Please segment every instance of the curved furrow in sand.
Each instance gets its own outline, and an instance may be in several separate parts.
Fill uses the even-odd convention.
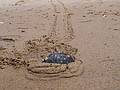
[[[58,51],[62,50],[62,52],[66,52],[65,53],[77,56],[77,51],[78,53],[77,49],[72,47],[72,46],[62,43],[53,43],[48,40],[49,41],[46,41],[47,37],[45,40],[39,42],[37,41],[31,41],[31,45],[29,42],[29,45],[25,48],[29,51],[25,51],[29,53],[28,55],[30,56],[25,55],[28,57],[32,56],[31,55],[30,53],[35,54],[39,54],[40,57],[39,58],[34,60],[30,60],[29,66],[27,67],[26,78],[32,80],[51,80],[63,78],[67,78],[76,77],[81,75],[83,71],[83,65],[81,60],[79,60],[79,56],[77,59],[76,57],[76,61],[67,65],[65,64],[56,64],[42,63],[42,59],[44,59],[47,55],[49,52],[53,52],[57,50]],[[27,57],[26,59],[28,59]]]
[[[58,0],[56,1],[62,6],[63,10],[63,17],[64,29],[65,33],[63,39],[65,42],[68,42],[74,39],[75,38],[74,31],[71,20],[71,15],[74,13],[71,13],[69,9],[66,7],[64,3]]]
[[[49,36],[52,38],[56,38],[59,40],[57,41],[68,42],[74,39],[75,38],[74,31],[71,21],[71,17],[72,13],[70,11],[64,4],[65,3],[60,2],[62,1],[56,0],[50,0],[50,2],[54,10],[54,18],[53,23],[51,27],[53,27],[50,29],[52,29]],[[60,35],[63,37],[59,37],[59,30],[62,34]],[[59,25],[60,21],[62,23],[61,26],[60,28],[60,23]]]

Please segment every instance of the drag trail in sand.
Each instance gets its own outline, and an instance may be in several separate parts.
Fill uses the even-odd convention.
[[[13,46],[13,50],[7,54],[9,54],[7,58],[6,54],[5,49],[1,55],[1,69],[4,69],[5,65],[10,66],[18,67],[19,65],[22,66],[27,66],[27,68],[26,72],[28,72],[29,73],[24,76],[28,79],[31,79],[36,78],[37,75],[38,80],[46,80],[54,78],[68,78],[76,76],[79,76],[83,71],[82,61],[77,58],[76,62],[72,64],[68,65],[64,65],[52,64],[54,65],[48,64],[47,65],[40,62],[48,55],[48,53],[59,51],[63,52],[67,54],[76,55],[78,52],[79,51],[75,48],[71,48],[73,47],[64,43],[68,42],[74,39],[74,32],[71,21],[71,15],[72,15],[62,2],[57,0],[51,0],[47,3],[50,3],[52,7],[54,12],[53,15],[53,22],[50,29],[50,33],[47,35],[42,35],[42,37],[38,39],[28,40],[30,41],[25,41],[25,50],[24,50],[21,52],[17,51],[15,47],[16,46]],[[1,37],[2,42],[3,41],[12,42],[16,43],[14,37],[9,37],[5,36],[7,37]],[[16,3],[15,4],[15,5],[19,5],[20,2],[24,2],[25,1],[20,1]],[[61,34],[59,38],[58,34],[59,36],[59,30],[61,29]],[[19,26],[19,29],[27,29],[25,28],[20,28]],[[36,56],[36,58],[30,57],[32,56]],[[57,4],[61,6],[58,8]],[[64,26],[62,26],[58,23],[62,22],[60,23]],[[60,25],[62,28],[59,28]],[[34,60],[34,63],[31,62]],[[35,65],[38,64],[37,66]],[[32,63],[32,67],[31,65]]]

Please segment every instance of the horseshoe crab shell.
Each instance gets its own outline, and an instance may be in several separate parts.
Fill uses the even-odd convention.
[[[63,64],[67,64],[75,61],[75,57],[74,56],[63,53],[62,53],[55,52],[50,54],[42,61],[45,63],[52,63]]]

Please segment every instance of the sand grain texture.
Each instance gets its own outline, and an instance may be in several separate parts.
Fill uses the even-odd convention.
[[[120,90],[120,30],[120,0],[0,0],[0,90]],[[45,64],[41,63],[42,59],[46,57],[48,53],[52,52],[55,51],[61,51],[70,54],[75,55],[76,61],[68,65],[50,64]]]

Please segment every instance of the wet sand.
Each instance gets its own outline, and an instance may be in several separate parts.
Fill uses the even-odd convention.
[[[120,88],[120,27],[120,0],[0,0],[0,74],[0,90],[119,90]],[[41,63],[43,59],[47,56],[47,54],[56,51],[61,51],[73,55],[77,58],[75,62],[67,65],[52,64],[45,64]]]

